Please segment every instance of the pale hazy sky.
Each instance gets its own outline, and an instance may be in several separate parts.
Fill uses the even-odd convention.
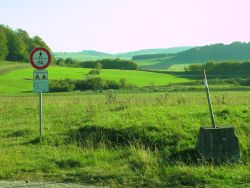
[[[26,30],[31,36],[38,35],[50,46],[53,51],[78,51],[90,49],[108,52],[122,52],[126,51],[150,48],[163,48],[188,45],[202,45],[216,43],[230,43],[233,41],[243,41],[250,42],[250,0],[39,0],[0,0],[0,24],[7,25],[14,29],[20,28]]]

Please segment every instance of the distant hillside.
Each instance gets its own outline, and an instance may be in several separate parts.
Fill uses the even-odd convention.
[[[112,54],[101,52],[90,50],[85,50],[78,52],[55,52],[53,53],[54,55],[57,59],[62,58],[64,59],[69,58],[80,60],[95,60],[109,58],[113,58],[130,59],[134,56],[149,54],[163,54],[176,53],[192,48],[190,47],[172,47],[174,48],[155,49],[148,49],[136,51],[133,51],[124,53]]]
[[[176,53],[184,51],[189,49],[193,47],[189,46],[182,46],[180,47],[165,48],[149,49],[141,50],[137,51],[127,52],[128,53],[115,54],[115,56],[127,57],[132,58],[134,56],[153,54],[165,54]]]
[[[157,60],[165,58],[169,58],[174,56],[176,55],[172,53],[164,54],[166,53],[163,53],[159,54],[149,54],[141,55],[133,56],[132,59],[133,61],[137,61],[152,60]]]
[[[230,60],[237,61],[250,60],[250,43],[247,43],[235,42],[229,45],[219,44],[217,44],[209,45],[200,47],[196,47],[182,52],[177,53],[176,55],[172,57],[167,59],[163,59],[158,63],[151,65],[142,67],[145,69],[161,69],[169,66],[175,64],[187,64],[202,63],[206,63],[206,62],[211,60],[218,61],[232,61]]]
[[[114,57],[112,55],[107,53],[95,51],[93,50],[82,50],[84,51],[76,52],[57,52],[53,53],[56,58],[57,59],[61,59],[59,58],[65,59],[69,58],[77,60],[84,60],[82,61],[92,60],[103,59],[110,58]]]

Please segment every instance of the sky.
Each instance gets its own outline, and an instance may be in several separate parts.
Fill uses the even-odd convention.
[[[27,31],[31,37],[36,35],[40,36],[54,52],[62,51],[72,52],[86,50],[94,50],[115,53],[144,49],[176,47],[177,46],[198,46],[219,43],[229,44],[234,41],[250,42],[250,18],[249,14],[250,0],[44,0],[40,1],[36,0],[0,0],[0,24],[7,25],[14,29],[20,28]]]

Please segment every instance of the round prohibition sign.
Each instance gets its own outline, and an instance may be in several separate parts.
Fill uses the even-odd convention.
[[[30,55],[30,62],[33,67],[37,69],[44,69],[48,67],[51,61],[51,57],[50,53],[47,49],[40,47],[41,48],[36,48],[33,50],[32,51]]]

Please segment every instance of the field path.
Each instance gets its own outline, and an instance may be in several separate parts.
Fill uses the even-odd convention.
[[[31,188],[70,188],[102,188],[99,186],[83,185],[79,184],[69,183],[65,183],[47,182],[30,182],[26,183],[25,181],[0,181],[0,187],[3,188],[28,188],[26,187]]]
[[[13,63],[13,65],[10,64],[6,66],[0,66],[0,75],[6,74],[12,71],[13,71],[26,68],[30,68],[30,65],[25,63]]]

